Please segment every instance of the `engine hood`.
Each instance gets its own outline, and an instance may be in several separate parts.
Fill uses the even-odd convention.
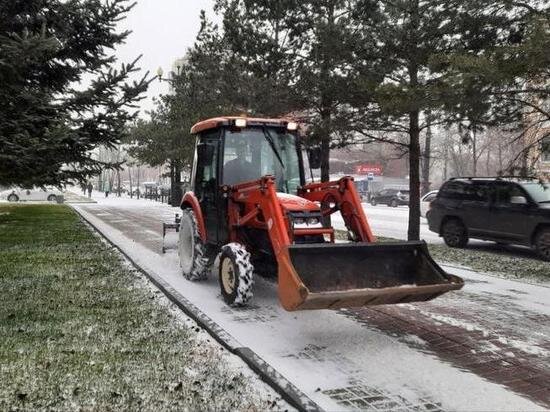
[[[301,197],[295,195],[283,193],[277,193],[277,197],[281,205],[285,210],[290,211],[318,211],[319,209],[317,204]]]

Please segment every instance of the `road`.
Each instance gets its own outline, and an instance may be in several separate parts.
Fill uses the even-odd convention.
[[[227,307],[221,298],[215,272],[204,282],[189,282],[181,276],[175,251],[161,255],[161,221],[172,220],[175,209],[149,200],[98,199],[98,204],[73,206],[145,270],[162,278],[242,345],[251,349],[323,409],[330,410],[370,409],[375,410],[538,410],[550,408],[550,288],[497,278],[451,267],[445,269],[464,278],[467,286],[461,291],[450,293],[431,302],[364,308],[355,310],[286,312],[278,304],[275,285],[257,277],[251,307],[238,309]]]
[[[398,239],[407,239],[408,216],[409,210],[407,206],[402,206],[394,208],[383,205],[379,205],[373,206],[367,203],[362,203],[367,218],[372,230],[375,235],[380,236]],[[442,239],[434,232],[429,231],[426,219],[421,218],[420,237],[428,243],[443,243]],[[339,214],[333,214],[333,223],[336,228],[345,230],[345,226],[343,220]]]

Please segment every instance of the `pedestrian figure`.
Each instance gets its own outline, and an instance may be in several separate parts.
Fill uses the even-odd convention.
[[[87,185],[85,183],[81,183],[81,185],[80,186],[84,196],[85,194],[86,196]]]
[[[93,190],[93,186],[91,182],[89,182],[87,186],[88,196],[90,199],[91,197],[91,195]]]
[[[105,197],[107,198],[109,194],[110,190],[110,187],[109,182],[105,182],[104,187]]]

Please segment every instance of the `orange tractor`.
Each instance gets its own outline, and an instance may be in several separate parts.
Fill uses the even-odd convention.
[[[377,243],[370,229],[352,178],[344,177],[334,182],[306,184],[306,169],[318,167],[318,157],[303,149],[296,123],[285,120],[237,117],[218,117],[197,123],[190,131],[197,136],[192,178],[193,191],[184,194],[181,205],[183,211],[179,224],[178,254],[182,271],[187,280],[205,279],[214,261],[218,268],[221,293],[226,303],[236,306],[244,305],[251,299],[254,276],[261,275],[277,279],[279,301],[286,310],[337,308],[430,300],[448,291],[463,288],[463,279],[445,273],[430,257],[424,242]],[[335,243],[335,229],[325,222],[327,216],[340,211],[348,231],[349,242]]]

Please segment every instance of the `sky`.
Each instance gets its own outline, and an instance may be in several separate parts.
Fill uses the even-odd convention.
[[[116,55],[119,62],[129,63],[141,54],[143,55],[139,63],[143,73],[149,71],[151,76],[155,76],[160,65],[163,69],[165,74],[170,71],[173,61],[178,58],[183,56],[188,48],[192,46],[200,26],[199,11],[204,9],[209,17],[214,17],[212,10],[214,0],[137,0],[136,6],[132,9],[127,18],[119,24],[119,29],[132,31],[125,43],[117,48]],[[152,98],[161,94],[166,94],[168,90],[168,83],[155,80],[150,84],[147,96],[140,104],[142,110],[141,117],[145,116],[144,111],[154,108]]]

